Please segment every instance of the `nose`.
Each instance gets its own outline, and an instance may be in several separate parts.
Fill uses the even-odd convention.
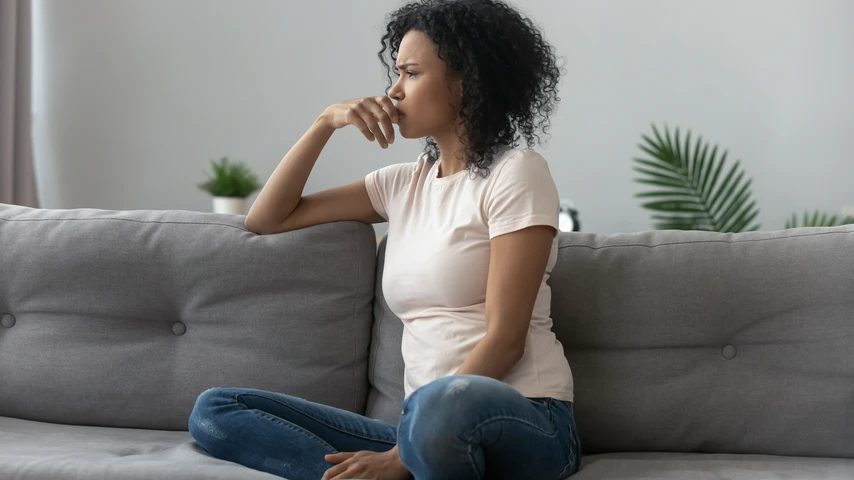
[[[388,96],[396,101],[400,101],[404,98],[403,91],[400,87],[399,81],[392,86],[389,92]]]

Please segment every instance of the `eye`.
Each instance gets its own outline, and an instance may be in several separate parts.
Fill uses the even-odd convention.
[[[408,74],[409,78],[411,78],[417,75],[416,73],[407,71],[405,72]]]

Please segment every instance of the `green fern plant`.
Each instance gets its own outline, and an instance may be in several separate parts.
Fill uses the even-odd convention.
[[[854,224],[854,217],[849,216],[842,218],[841,222],[837,222],[838,217],[835,215],[828,217],[828,213],[822,213],[816,210],[811,218],[808,211],[804,211],[803,222],[800,226],[798,223],[797,214],[793,213],[791,219],[787,220],[785,228],[808,227],[818,226],[831,227],[841,225]]]
[[[208,181],[198,184],[198,188],[216,197],[231,197],[246,198],[255,191],[262,187],[257,177],[244,162],[232,162],[226,157],[222,157],[219,162],[211,160],[211,163],[214,174]]]
[[[725,149],[719,156],[717,144],[712,147],[699,136],[692,144],[690,129],[683,140],[677,126],[672,137],[666,124],[663,137],[656,126],[652,124],[654,139],[642,134],[644,142],[637,146],[651,158],[633,158],[640,165],[632,168],[645,176],[634,181],[657,187],[657,189],[636,194],[635,197],[649,199],[641,206],[659,213],[652,215],[656,229],[697,230],[724,232],[756,231],[760,228],[759,224],[751,224],[759,213],[755,201],[750,200],[752,179],[744,181],[744,171],[739,169],[740,160],[735,162],[722,177],[728,153]]]

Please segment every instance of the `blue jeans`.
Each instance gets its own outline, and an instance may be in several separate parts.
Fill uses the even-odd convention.
[[[415,391],[404,401],[398,427],[347,411],[282,394],[253,389],[217,388],[205,391],[198,397],[188,423],[192,436],[212,456],[293,480],[317,480],[334,465],[324,460],[324,455],[337,452],[388,451],[398,444],[400,458],[416,480],[520,479],[557,480],[566,478],[580,469],[580,443],[574,418],[574,403],[550,398],[527,398],[505,383],[483,376],[459,375],[439,379]]]

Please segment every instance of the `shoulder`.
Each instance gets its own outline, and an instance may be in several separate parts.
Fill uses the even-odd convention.
[[[491,166],[490,176],[493,183],[511,182],[515,180],[523,180],[541,177],[547,177],[551,179],[550,169],[547,160],[538,152],[532,149],[510,148],[505,150],[495,157]]]
[[[429,170],[434,165],[428,161],[426,153],[421,153],[414,162],[399,163],[386,167],[395,172],[409,174],[414,174]]]
[[[426,155],[422,154],[413,162],[406,162],[387,165],[369,173],[371,176],[389,179],[400,179],[408,177],[424,169],[429,169],[430,165],[426,160]]]
[[[531,149],[524,149],[512,148],[504,151],[502,155],[496,157],[491,167],[490,174],[487,178],[484,201],[493,202],[502,199],[508,200],[522,196],[553,196],[557,190],[547,162],[541,154]]]
[[[490,238],[534,225],[548,225],[556,228],[559,214],[559,197],[556,185],[549,170],[548,164],[542,155],[532,149],[510,149],[493,163],[494,168],[489,177],[489,184],[482,199],[482,213],[488,224]]]

